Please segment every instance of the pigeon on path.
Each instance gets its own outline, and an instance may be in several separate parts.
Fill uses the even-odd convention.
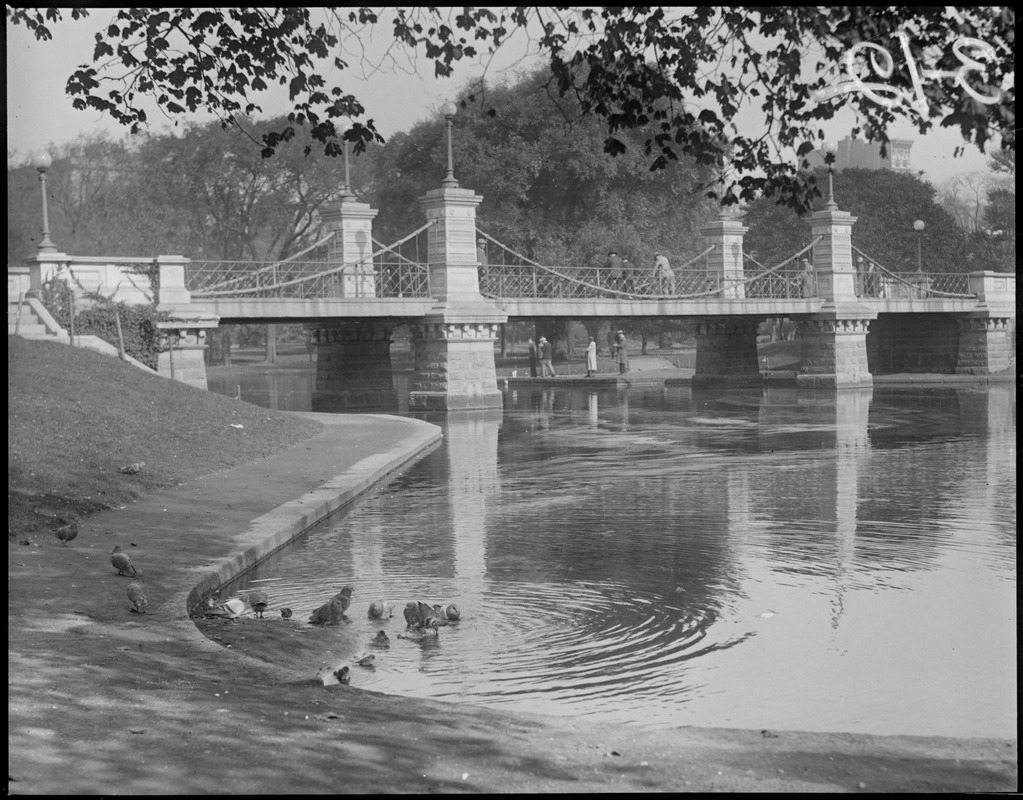
[[[131,610],[138,613],[146,613],[148,608],[148,599],[144,576],[141,570],[136,569],[137,578],[129,584],[126,591],[129,600],[132,605]]]
[[[76,522],[72,521],[54,530],[55,537],[61,542],[62,546],[67,546],[66,543],[76,538],[78,534],[78,526]]]
[[[117,575],[124,575],[129,574],[133,576],[137,576],[137,570],[134,566],[128,554],[123,551],[120,545],[115,545],[112,551],[110,560],[112,565],[117,571]]]

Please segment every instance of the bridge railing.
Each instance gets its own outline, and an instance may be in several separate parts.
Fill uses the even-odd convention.
[[[858,296],[865,298],[886,299],[910,299],[939,298],[963,299],[976,297],[969,287],[969,275],[965,273],[939,273],[920,271],[897,271],[886,268],[855,246],[852,250],[856,256],[856,289]]]
[[[186,268],[186,286],[194,298],[223,298],[238,297],[288,299],[400,297],[431,297],[428,265],[412,258],[421,251],[417,238],[429,224],[391,245],[383,245],[373,239],[376,250],[365,259],[341,264],[329,258],[329,244],[334,241],[334,233],[298,254],[307,255],[317,248],[324,249],[324,255],[314,260],[293,259],[271,262],[192,261]]]

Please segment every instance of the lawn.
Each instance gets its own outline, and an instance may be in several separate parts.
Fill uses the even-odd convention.
[[[8,336],[8,462],[9,540],[38,540],[65,521],[77,520],[108,507],[124,505],[157,488],[180,484],[235,465],[259,459],[317,434],[318,423],[233,400],[150,374],[113,358],[79,348]],[[120,473],[119,467],[141,462],[145,465],[135,474]]]

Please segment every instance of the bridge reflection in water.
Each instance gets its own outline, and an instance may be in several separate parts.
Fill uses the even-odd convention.
[[[697,725],[960,736],[1014,736],[1016,699],[1015,586],[1015,386],[983,389],[834,392],[815,395],[786,388],[722,393],[680,387],[599,391],[519,390],[505,394],[505,410],[444,415],[445,443],[378,494],[326,525],[272,568],[298,618],[319,602],[323,583],[355,582],[361,598],[455,600],[466,616],[428,645],[396,641],[373,672],[356,675],[363,688],[661,727]],[[357,603],[351,624],[339,634],[364,643],[378,627]],[[393,637],[404,625],[397,618],[384,626]]]

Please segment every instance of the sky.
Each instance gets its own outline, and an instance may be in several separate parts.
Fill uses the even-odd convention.
[[[51,27],[53,40],[38,43],[23,25],[7,25],[7,114],[8,162],[21,163],[32,159],[38,152],[73,141],[80,135],[106,132],[118,140],[128,131],[98,112],[75,110],[63,88],[74,67],[91,61],[94,32],[107,22],[104,12],[114,15],[112,10],[94,10],[86,21],[66,21]],[[364,76],[355,69],[345,71],[342,86],[357,96],[367,108],[366,118],[373,118],[384,137],[412,128],[417,122],[435,115],[442,104],[453,97],[468,80],[485,74],[481,64],[461,64],[452,78],[436,78],[425,64],[418,75],[414,65],[405,63],[400,67],[390,66]],[[923,136],[903,122],[889,130],[890,137],[912,139],[911,168],[938,186],[956,174],[987,170],[987,157],[972,144],[957,158],[953,150],[963,143],[957,130],[937,129]],[[513,77],[515,72],[536,62],[525,36],[514,37],[485,70],[489,82]],[[391,38],[386,27],[381,26],[376,37],[363,42],[371,61],[380,61]],[[848,134],[854,123],[852,113],[842,113],[825,128],[827,137],[838,141]],[[266,95],[262,103],[266,115],[285,113],[288,109],[285,90],[279,89]],[[158,115],[149,114],[157,132],[165,126]],[[748,124],[755,124],[755,115],[750,115]]]

